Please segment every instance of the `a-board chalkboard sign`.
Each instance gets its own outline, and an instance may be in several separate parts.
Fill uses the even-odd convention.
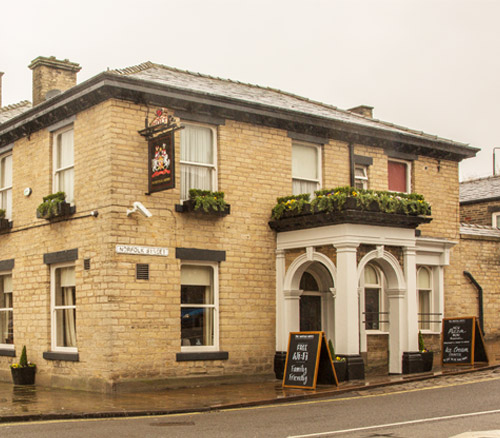
[[[476,317],[463,317],[461,318],[444,318],[442,324],[442,365],[472,365],[476,362],[488,362],[483,336]]]
[[[315,389],[317,383],[324,384],[332,384],[339,385],[333,364],[331,355],[327,345],[324,332],[291,332],[290,334],[283,380],[283,387],[310,389]]]

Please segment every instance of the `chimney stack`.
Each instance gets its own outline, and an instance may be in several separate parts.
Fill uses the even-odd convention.
[[[81,68],[79,64],[71,62],[68,60],[59,60],[53,57],[38,57],[32,61],[29,67],[33,72],[32,100],[33,106],[35,106],[54,96],[75,86],[77,82],[76,77]]]
[[[2,108],[2,77],[4,73],[2,72],[0,72],[0,108]]]
[[[362,105],[349,109],[348,110],[348,111],[354,113],[364,116],[364,117],[373,118],[373,111],[374,107],[366,105]]]

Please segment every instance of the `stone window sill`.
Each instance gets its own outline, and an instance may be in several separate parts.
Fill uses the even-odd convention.
[[[43,358],[47,360],[71,361],[75,362],[79,361],[79,354],[77,353],[57,352],[50,351],[46,352],[43,352]]]
[[[1,348],[0,351],[0,356],[14,357],[16,356],[15,351],[15,349]]]
[[[228,360],[228,352],[220,351],[215,352],[182,352],[176,354],[176,362],[191,361],[195,361],[218,360]]]

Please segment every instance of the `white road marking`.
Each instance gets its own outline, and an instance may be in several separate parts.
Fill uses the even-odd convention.
[[[404,425],[416,424],[435,421],[439,421],[460,418],[500,413],[500,409],[495,410],[486,411],[446,416],[426,418],[422,419],[378,425],[356,428],[332,431],[317,433],[303,435],[299,435],[289,436],[286,438],[306,438],[319,437],[351,432],[370,430],[375,429],[388,427],[392,427]]]

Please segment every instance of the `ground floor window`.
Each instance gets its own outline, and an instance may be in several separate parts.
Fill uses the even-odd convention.
[[[364,270],[364,321],[366,330],[383,330],[383,324],[385,321],[383,285],[383,276],[382,272],[377,266],[367,265]]]
[[[212,350],[218,348],[218,268],[217,264],[196,264],[192,263],[181,264],[181,348],[183,351]]]
[[[300,288],[303,292],[300,298],[300,331],[322,331],[322,299],[318,284],[313,275],[305,271],[301,278],[300,284]]]
[[[431,310],[432,294],[432,271],[424,266],[418,268],[417,274],[418,294],[418,312],[419,330],[430,330],[434,318]]]
[[[4,275],[0,275],[0,344],[12,345],[14,340],[13,325],[13,304],[12,281],[12,277],[9,273]]]
[[[76,301],[75,270],[74,265],[61,265],[57,266],[52,266],[51,272],[52,278],[51,284],[52,342],[52,349],[55,351],[76,351],[77,344],[76,331]]]

